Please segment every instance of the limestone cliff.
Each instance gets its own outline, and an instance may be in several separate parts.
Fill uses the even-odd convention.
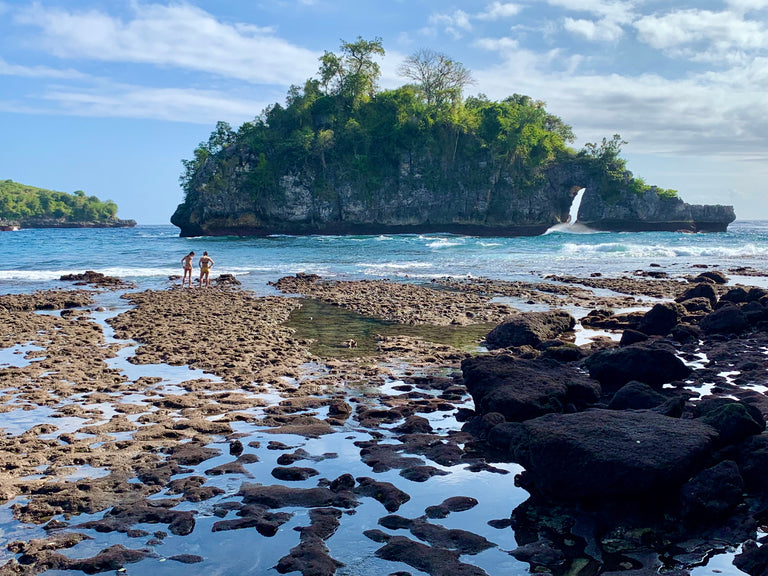
[[[246,193],[249,159],[241,157],[227,174],[219,172],[221,163],[201,171],[201,181],[195,185],[195,193],[179,206],[170,221],[181,229],[181,236],[222,235],[417,233],[442,232],[481,235],[520,236],[541,234],[554,224],[567,221],[572,200],[579,187],[584,185],[584,172],[574,163],[555,163],[535,175],[536,184],[522,189],[519,175],[508,167],[495,165],[490,156],[479,162],[458,158],[455,166],[441,169],[435,177],[435,167],[427,157],[403,156],[397,168],[368,181],[340,169],[322,174],[309,170],[282,175],[275,193],[254,198]]]
[[[194,190],[173,214],[171,222],[180,228],[182,236],[301,234],[359,234],[440,232],[492,236],[521,236],[541,234],[555,224],[568,221],[572,199],[580,188],[586,188],[578,215],[579,223],[600,230],[652,231],[724,231],[735,218],[732,206],[692,206],[675,197],[662,197],[653,186],[640,195],[618,187],[605,199],[604,180],[592,165],[577,157],[561,159],[525,178],[525,186],[521,185],[521,176],[510,167],[495,165],[492,158],[462,158],[460,150],[455,166],[441,169],[437,178],[430,158],[404,155],[396,168],[368,181],[339,167],[321,173],[308,169],[284,174],[273,193],[255,196],[247,192],[252,167],[256,161],[243,149],[232,149],[228,162],[211,162],[200,171]]]
[[[594,189],[586,188],[576,219],[582,224],[593,229],[611,231],[674,231],[697,232],[725,232],[729,223],[734,221],[736,217],[732,206],[715,205],[689,205],[679,198],[660,195],[656,187],[651,187],[642,194],[638,194],[625,190],[621,190],[608,200]]]

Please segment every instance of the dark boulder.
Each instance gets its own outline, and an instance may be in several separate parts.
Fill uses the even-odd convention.
[[[703,313],[710,313],[714,310],[711,302],[708,298],[702,297],[696,297],[681,301],[679,305],[683,306],[688,314],[697,315]]]
[[[568,403],[578,407],[584,407],[598,401],[600,394],[600,388],[597,382],[588,378],[573,366],[546,359],[523,360],[504,355],[490,355],[470,358],[461,362],[465,385],[473,398],[476,409],[480,414],[498,412],[508,421],[522,421],[551,412],[561,412]]]
[[[748,301],[748,291],[741,287],[734,287],[729,290],[719,298],[721,302],[729,302],[733,304],[743,303]]]
[[[583,359],[586,354],[580,347],[572,343],[556,340],[543,343],[539,346],[542,350],[541,358],[549,358],[561,362],[574,362]]]
[[[669,347],[661,345],[648,345],[638,344],[630,346],[599,351],[585,359],[585,364],[591,377],[597,379],[602,386],[604,392],[614,391],[630,381],[635,380],[645,383],[658,390],[666,383],[685,378],[691,373],[691,369],[680,360]]]
[[[681,323],[674,327],[671,332],[671,337],[677,342],[683,344],[700,340],[702,336],[702,332],[699,327],[691,324]]]
[[[700,470],[717,438],[717,432],[711,427],[697,420],[671,418],[651,412],[640,411],[634,412],[593,409],[575,414],[549,414],[521,424],[507,424],[520,429],[510,447],[512,458],[526,469],[519,478],[520,485],[533,493],[561,500],[609,499],[651,496],[656,502],[666,495],[676,495],[683,483]]]
[[[757,301],[750,301],[739,307],[740,308],[750,326],[754,326],[761,322],[768,321],[768,309],[759,302]]]
[[[705,317],[700,321],[699,325],[706,334],[728,334],[741,332],[748,327],[748,321],[746,315],[736,305],[726,304]]]
[[[679,303],[696,298],[706,298],[712,307],[714,307],[718,300],[718,295],[717,291],[711,283],[699,283],[684,291],[675,301]]]
[[[703,410],[703,414],[698,419],[711,426],[717,430],[720,436],[720,442],[725,445],[736,444],[751,436],[759,434],[765,429],[765,422],[758,409],[746,404],[724,398],[719,398],[717,403],[713,402],[710,408]]]
[[[613,410],[644,409],[655,408],[660,406],[667,402],[668,397],[656,391],[648,385],[641,382],[634,381],[630,381],[617,391],[611,399],[607,407]]]
[[[753,539],[744,543],[740,553],[734,557],[733,563],[735,567],[751,576],[765,576],[768,572],[768,546],[764,545],[758,546]]]
[[[768,495],[768,461],[768,434],[763,433],[759,435],[750,436],[738,446],[736,460],[739,466],[747,491],[764,495]]]
[[[627,346],[641,342],[647,341],[649,337],[646,333],[636,330],[631,329],[627,329],[623,331],[619,344],[621,346]]]
[[[566,332],[573,330],[576,321],[568,312],[558,310],[543,312],[532,312],[520,313],[509,317],[488,333],[485,340],[488,350],[524,345],[537,346],[547,340],[555,338]]]
[[[727,276],[721,272],[712,270],[703,272],[696,277],[693,281],[700,282],[705,281],[710,281],[715,284],[726,284],[728,280]]]
[[[683,485],[681,492],[681,500],[683,515],[689,523],[710,523],[723,518],[743,501],[744,482],[740,474],[737,464],[733,461],[727,460],[699,472]]]
[[[658,335],[663,336],[669,333],[674,326],[679,323],[681,318],[685,315],[686,311],[681,305],[673,302],[656,303],[643,317],[638,327],[639,331],[649,335]]]
[[[760,302],[764,302],[766,297],[768,299],[768,290],[762,288],[756,287],[752,287],[748,292],[747,297],[747,301],[750,302],[756,301]]]

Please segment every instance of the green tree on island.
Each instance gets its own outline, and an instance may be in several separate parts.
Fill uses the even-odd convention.
[[[193,202],[201,186],[209,193],[237,181],[239,189],[252,199],[256,210],[283,202],[280,182],[286,175],[303,176],[312,181],[312,195],[338,199],[338,182],[353,186],[363,194],[374,194],[403,170],[403,159],[430,158],[430,164],[422,166],[421,182],[432,189],[450,189],[457,184],[453,169],[474,164],[490,165],[491,177],[496,179],[502,171],[511,171],[521,195],[529,194],[541,184],[545,169],[557,162],[579,163],[587,169],[601,172],[606,192],[616,184],[642,195],[650,188],[640,179],[633,178],[619,154],[623,141],[617,136],[600,144],[587,144],[581,152],[568,147],[575,137],[570,126],[545,110],[545,103],[517,93],[500,101],[492,101],[483,95],[464,97],[463,91],[474,82],[471,73],[460,63],[441,53],[426,49],[417,50],[400,65],[400,74],[413,82],[392,90],[378,90],[380,71],[376,58],[385,54],[381,39],[366,40],[359,37],[355,42],[341,42],[339,53],[326,51],[319,59],[318,77],[308,79],[303,86],[290,86],[284,106],[277,102],[235,131],[226,123],[220,121],[208,141],[200,144],[191,160],[183,160],[184,171],[180,178],[186,202]]]
[[[115,220],[118,208],[116,204],[110,200],[102,201],[95,196],[87,196],[84,192],[79,190],[71,194],[24,185],[8,180],[0,181],[0,221],[12,221],[25,222],[33,220],[59,220],[63,222],[106,222]]]

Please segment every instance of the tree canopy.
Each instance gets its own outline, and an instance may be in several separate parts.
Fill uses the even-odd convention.
[[[380,68],[375,59],[385,54],[381,39],[366,40],[360,37],[355,42],[341,42],[339,53],[326,51],[319,59],[317,77],[307,79],[303,86],[291,86],[284,104],[275,103],[234,131],[227,123],[219,122],[207,142],[200,143],[191,160],[183,160],[184,170],[180,180],[187,197],[203,186],[209,190],[226,185],[236,173],[239,184],[255,201],[278,196],[280,179],[289,174],[311,173],[316,186],[325,187],[330,195],[339,176],[363,189],[376,190],[381,179],[398,173],[404,158],[429,157],[431,173],[422,175],[441,185],[452,185],[449,173],[461,161],[504,166],[511,170],[524,193],[526,186],[533,188],[543,169],[555,161],[570,159],[609,172],[606,183],[636,186],[638,193],[648,188],[641,180],[633,180],[619,154],[623,142],[618,135],[599,144],[588,144],[580,153],[568,147],[575,137],[570,126],[546,110],[544,102],[518,93],[496,102],[481,94],[464,98],[463,91],[474,81],[463,65],[444,54],[426,49],[419,50],[404,60],[399,72],[413,82],[395,89],[379,90]]]
[[[115,219],[118,208],[116,204],[110,200],[103,202],[95,196],[87,196],[84,192],[79,190],[71,194],[33,187],[17,183],[10,180],[0,181],[0,220],[15,221],[22,221],[27,219],[48,218],[59,219],[69,222],[97,222]]]
[[[447,104],[454,105],[461,101],[463,88],[474,83],[471,73],[460,63],[453,60],[445,54],[428,49],[421,49],[405,59],[398,70],[399,74],[416,82],[428,106],[442,107]]]

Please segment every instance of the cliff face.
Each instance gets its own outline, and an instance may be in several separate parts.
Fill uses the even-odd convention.
[[[441,232],[490,236],[522,236],[542,234],[553,225],[568,221],[572,200],[579,189],[586,188],[578,215],[578,222],[598,230],[653,231],[724,231],[735,218],[732,206],[692,206],[675,197],[660,195],[653,186],[640,194],[629,191],[625,183],[632,182],[631,172],[607,187],[605,174],[582,156],[566,155],[534,169],[519,168],[472,144],[456,146],[454,153],[437,158],[426,152],[402,152],[392,164],[377,166],[375,172],[355,170],[353,160],[297,164],[266,186],[258,178],[259,157],[245,146],[233,145],[204,163],[196,174],[186,198],[173,215],[170,221],[181,229],[181,236],[420,233]]]
[[[579,188],[590,185],[590,175],[574,161],[556,163],[527,176],[525,188],[520,187],[520,175],[508,166],[499,166],[489,157],[482,161],[462,161],[460,153],[455,165],[447,168],[437,165],[429,158],[404,155],[395,169],[371,179],[340,169],[329,169],[325,174],[304,170],[281,176],[277,191],[255,197],[247,192],[249,172],[254,160],[242,155],[242,151],[233,151],[228,172],[221,171],[222,162],[202,170],[194,186],[194,191],[172,216],[171,222],[180,228],[182,236],[297,234],[361,234],[441,232],[486,235],[516,236],[541,234],[555,224],[567,221],[572,200]]]
[[[577,218],[580,223],[593,229],[611,231],[675,231],[698,232],[725,232],[729,223],[734,221],[736,217],[732,206],[715,205],[691,205],[676,197],[660,196],[655,188],[652,187],[643,194],[621,191],[609,201],[605,199],[593,189],[587,188],[582,199]]]

